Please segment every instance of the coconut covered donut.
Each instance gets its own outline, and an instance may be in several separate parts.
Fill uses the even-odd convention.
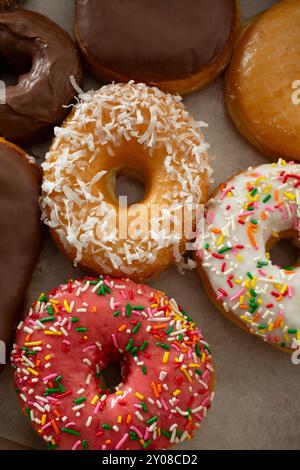
[[[14,348],[12,352],[12,363],[15,370],[15,379],[22,408],[35,430],[51,448],[70,450],[91,449],[95,450],[162,449],[191,438],[195,429],[199,428],[211,404],[213,393],[214,375],[209,347],[199,330],[186,313],[178,307],[176,301],[147,286],[139,285],[127,280],[104,278],[86,278],[60,286],[48,295],[42,294],[18,329]],[[112,361],[121,363],[122,383],[112,390],[107,390],[101,381],[102,372]]]
[[[198,236],[199,251],[198,256],[199,272],[209,295],[220,311],[241,327],[267,342],[288,351],[300,346],[299,290],[300,271],[298,266],[278,267],[271,262],[268,250],[281,238],[288,238],[299,248],[299,240],[300,164],[287,164],[282,160],[277,164],[267,164],[235,176],[221,186],[207,203],[206,210],[205,229]]]
[[[49,226],[57,245],[74,263],[98,273],[129,277],[140,281],[156,275],[174,261],[180,262],[187,241],[195,236],[185,223],[184,213],[190,212],[191,228],[195,229],[196,215],[192,208],[206,200],[210,180],[211,170],[208,164],[207,146],[199,129],[203,124],[192,119],[182,105],[181,99],[142,84],[132,83],[109,85],[97,91],[81,95],[79,102],[61,128],[56,128],[54,141],[43,165],[44,172],[42,205],[45,223]],[[140,204],[127,207],[120,205],[115,193],[116,177],[123,174],[142,180],[145,186],[146,193]]]

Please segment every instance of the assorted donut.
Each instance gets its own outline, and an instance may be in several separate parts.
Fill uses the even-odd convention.
[[[255,336],[287,353],[300,348],[299,291],[300,279],[299,262],[283,267],[272,261],[270,250],[280,239],[289,239],[299,250],[300,184],[300,123],[298,112],[300,102],[299,57],[300,6],[298,0],[283,0],[240,27],[240,8],[237,0],[152,0],[150,9],[147,0],[74,0],[75,44],[69,35],[50,19],[32,10],[13,9],[24,2],[0,0],[0,43],[1,69],[15,71],[18,83],[0,89],[0,272],[5,282],[0,285],[0,340],[12,346],[11,359],[17,391],[23,412],[49,449],[70,450],[163,450],[191,439],[205,418],[214,398],[215,376],[210,346],[189,314],[164,293],[142,283],[165,271],[172,263],[197,270],[210,298],[227,318]],[[220,75],[230,62],[225,79],[225,99],[229,113],[241,133],[261,152],[279,162],[246,169],[219,186],[208,200],[212,171],[203,129],[207,124],[195,120],[186,110],[179,95],[200,89]],[[40,295],[22,319],[28,288],[40,254],[42,239],[42,221],[48,227],[59,250],[88,274]],[[117,180],[122,175],[141,181],[146,191],[138,204],[128,204],[117,196]],[[30,145],[52,135],[53,139],[42,166],[15,144]],[[95,91],[81,91],[82,69],[77,46],[90,73],[108,83]],[[116,386],[106,382],[106,372],[113,363],[120,369]],[[194,210],[205,204],[204,215]],[[194,260],[186,252],[194,249]]]
[[[165,3],[160,0],[152,0],[150,8],[148,0],[90,0],[86,2],[75,0],[75,35],[84,60],[92,74],[99,80],[125,82],[132,80],[156,86],[167,92],[185,94],[203,87],[215,79],[225,68],[229,62],[240,25],[239,2],[234,0],[169,0]]]
[[[176,221],[171,224],[170,231],[162,237],[164,220],[182,212],[186,203],[202,204],[207,198],[211,172],[208,162],[207,145],[200,130],[201,123],[194,121],[184,108],[179,98],[164,93],[156,88],[130,83],[105,86],[98,91],[82,95],[81,100],[61,127],[55,129],[55,138],[42,166],[44,171],[42,208],[44,221],[49,227],[57,244],[75,263],[96,273],[100,272],[114,276],[128,276],[137,281],[143,281],[161,272],[172,262],[180,260],[187,241],[183,228],[184,216],[178,223],[181,227],[176,227]],[[144,181],[146,193],[142,201],[143,211],[136,221],[141,206],[125,208],[120,205],[115,193],[116,177],[120,174],[128,174]],[[124,216],[125,210],[128,229],[124,236],[120,221]],[[162,210],[153,211],[154,206],[163,206]]]
[[[269,249],[282,238],[291,239],[299,249],[299,240],[300,164],[287,164],[282,160],[277,164],[268,164],[253,168],[233,177],[227,182],[221,185],[206,205],[205,224],[203,231],[198,234],[198,262],[199,272],[208,293],[221,312],[240,326],[263,340],[286,350],[296,349],[300,346],[299,291],[299,266],[276,266],[270,259]]]
[[[210,347],[193,321],[186,312],[179,308],[175,300],[145,285],[138,285],[129,280],[98,277],[72,281],[58,287],[48,294],[42,294],[33,305],[24,321],[18,327],[15,345],[12,352],[12,364],[15,371],[15,380],[23,411],[36,431],[49,447],[70,450],[122,450],[165,449],[191,438],[195,430],[200,427],[210,407],[214,394],[214,375]],[[101,373],[111,362],[120,364],[122,382],[111,391],[101,382]]]
[[[42,237],[42,228],[40,220],[39,197],[40,192],[41,172],[34,160],[18,147],[0,138],[0,223],[1,227],[0,238],[0,274],[2,281],[0,287],[0,338],[7,346],[7,350],[11,346],[15,329],[20,318],[26,298],[27,290],[40,253]]]
[[[226,76],[226,90],[225,95],[228,111],[239,131],[258,151],[275,160],[282,156],[289,159],[300,161],[300,115],[299,111],[300,99],[299,63],[300,55],[299,29],[300,15],[300,4],[298,0],[285,0],[276,3],[272,7],[248,22],[244,26],[234,51],[232,60]]]

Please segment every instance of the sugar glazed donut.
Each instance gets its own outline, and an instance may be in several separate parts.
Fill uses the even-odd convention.
[[[184,311],[180,310],[174,299],[170,300],[162,293],[143,285],[137,285],[128,280],[88,279],[71,282],[56,289],[48,295],[42,294],[18,329],[12,359],[18,391],[23,410],[37,433],[48,443],[49,448],[73,450],[92,449],[97,450],[162,449],[191,438],[195,429],[199,428],[213,400],[214,373],[212,365],[210,348],[201,333]],[[123,381],[113,390],[108,390],[100,383],[101,373],[111,362],[121,362]]]
[[[165,3],[160,0],[152,0],[150,7],[148,0],[90,0],[86,2],[75,0],[75,33],[80,50],[90,70],[99,80],[127,82],[131,79],[153,85],[172,93],[187,93],[204,86],[217,77],[228,64],[239,27],[239,2],[234,0],[169,0]]]
[[[253,144],[259,151],[276,160],[281,157],[299,161],[300,149],[300,104],[299,95],[300,83],[299,79],[300,43],[300,4],[298,0],[285,0],[279,2],[245,25],[239,41],[237,43],[227,75],[226,82],[226,100],[229,113],[241,134]]]
[[[0,135],[18,144],[30,144],[46,137],[55,124],[62,122],[66,115],[67,111],[64,105],[69,105],[72,101],[76,92],[71,82],[73,76],[74,83],[81,81],[81,65],[75,46],[69,35],[56,24],[46,17],[38,13],[26,10],[18,10],[0,14],[0,53],[3,65],[12,68],[19,76],[16,86],[6,86],[6,96],[0,106]]]
[[[277,164],[267,164],[247,171],[232,178],[218,189],[215,194],[207,203],[204,236],[201,232],[198,237],[199,249],[198,264],[199,272],[210,297],[222,313],[241,327],[267,342],[287,351],[300,346],[299,291],[300,267],[292,266],[280,268],[271,262],[268,250],[281,238],[290,239],[299,248],[299,210],[300,164],[288,164],[282,161]]]
[[[127,276],[139,281],[147,279],[159,273],[174,261],[182,262],[181,253],[185,251],[186,242],[196,235],[185,233],[187,228],[180,216],[188,204],[197,205],[206,200],[211,172],[206,151],[208,147],[199,129],[202,124],[193,120],[185,110],[179,98],[167,95],[155,88],[150,88],[142,84],[129,83],[106,86],[96,92],[91,92],[81,96],[81,101],[75,108],[62,127],[55,130],[55,139],[43,165],[44,172],[42,205],[44,217],[58,246],[72,261],[96,273],[108,274],[118,277]],[[120,206],[115,194],[116,177],[120,174],[129,174],[145,183],[146,193],[140,204],[128,208]],[[195,229],[196,212],[191,212],[191,224]],[[128,230],[123,230],[123,223],[127,223]]]

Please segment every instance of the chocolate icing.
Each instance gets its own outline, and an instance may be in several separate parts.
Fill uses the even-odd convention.
[[[214,62],[222,53],[228,41],[236,18],[237,8],[235,0],[100,0],[75,0],[75,17],[77,33],[81,47],[100,65],[125,77],[143,81],[164,81],[185,78],[197,73],[205,66]]]
[[[68,105],[75,95],[75,91],[70,82],[70,75],[73,75],[79,84],[81,80],[81,68],[79,58],[74,44],[66,32],[46,17],[35,12],[19,10],[13,12],[0,14],[0,62],[9,65],[18,73],[29,70],[26,74],[20,75],[16,86],[8,86],[6,92],[6,104],[0,105],[0,135],[15,142],[22,143],[29,143],[42,137],[54,124],[59,123],[63,120],[67,112],[62,105]]]
[[[5,341],[8,350],[17,321],[22,313],[27,291],[31,278],[41,247],[41,230],[40,213],[38,201],[40,188],[40,172],[36,166],[27,162],[25,157],[20,154],[16,149],[0,141],[0,274],[0,340]]]

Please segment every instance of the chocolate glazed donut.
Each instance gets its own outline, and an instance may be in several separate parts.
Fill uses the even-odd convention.
[[[0,340],[5,343],[7,352],[18,320],[23,311],[27,289],[41,249],[42,229],[40,218],[39,200],[41,173],[39,167],[29,160],[25,153],[19,148],[1,138],[0,139],[0,222],[1,228],[0,237]]]
[[[0,135],[18,144],[31,144],[46,137],[53,127],[64,119],[67,111],[63,106],[71,103],[76,93],[70,81],[70,76],[74,76],[77,83],[81,83],[81,67],[76,48],[68,34],[57,25],[46,17],[38,13],[24,10],[16,10],[16,11],[0,14],[0,61],[13,69],[19,75],[17,84],[6,88],[6,103],[0,105]]]
[[[75,0],[75,32],[77,41],[89,69],[98,79],[108,81],[112,80],[125,82],[131,79],[157,86],[166,91],[172,92],[187,93],[204,86],[215,78],[228,65],[239,26],[239,2],[235,0],[150,0],[90,0]]]

